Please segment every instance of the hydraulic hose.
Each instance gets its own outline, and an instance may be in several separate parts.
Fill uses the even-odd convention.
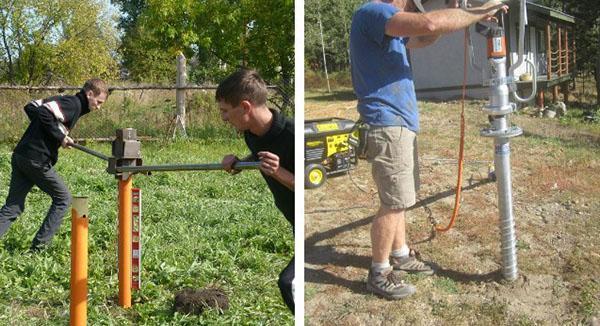
[[[462,187],[463,170],[464,160],[464,149],[465,127],[465,102],[466,94],[467,72],[467,50],[469,35],[468,36],[469,31],[467,26],[464,32],[464,50],[463,73],[462,95],[461,104],[460,136],[458,167],[458,175],[457,180],[455,200],[453,212],[449,224],[445,227],[435,226],[435,230],[439,232],[445,232],[451,229],[454,224],[459,212]]]

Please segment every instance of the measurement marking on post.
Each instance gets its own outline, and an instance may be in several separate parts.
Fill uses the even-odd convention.
[[[142,230],[142,204],[141,189],[137,188],[132,188],[132,270],[131,281],[132,289],[139,290],[141,286],[141,273],[142,265],[141,261],[142,253],[141,238]]]

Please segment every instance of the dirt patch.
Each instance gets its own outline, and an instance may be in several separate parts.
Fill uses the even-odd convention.
[[[370,222],[378,207],[378,199],[368,163],[363,161],[349,174],[330,179],[320,188],[305,191],[305,275],[306,281],[305,314],[308,325],[422,324],[587,324],[600,314],[600,244],[598,220],[600,209],[600,152],[595,142],[600,136],[562,126],[558,122],[521,115],[513,117],[513,123],[525,129],[526,135],[511,140],[511,155],[514,211],[517,235],[519,278],[513,282],[504,281],[501,272],[500,236],[496,184],[487,177],[493,158],[493,142],[478,135],[488,121],[480,109],[483,103],[474,101],[467,104],[466,158],[460,215],[453,229],[443,234],[433,232],[433,224],[447,224],[453,208],[459,133],[459,106],[457,102],[421,103],[421,132],[419,136],[419,153],[421,185],[417,204],[407,214],[408,239],[411,246],[419,250],[424,258],[437,264],[441,270],[432,277],[406,277],[418,289],[415,295],[403,301],[387,301],[367,293],[365,283],[371,254],[370,237]],[[306,100],[305,119],[331,117],[357,119],[355,100],[333,100],[316,96]]]
[[[229,300],[227,295],[222,290],[214,288],[202,289],[196,289],[186,288],[175,294],[174,307],[175,311],[185,314],[194,314],[201,315],[205,309],[217,309],[218,312],[222,313],[229,308]]]

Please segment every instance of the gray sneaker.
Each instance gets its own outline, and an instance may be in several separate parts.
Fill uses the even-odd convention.
[[[427,275],[434,275],[434,269],[432,264],[424,261],[420,260],[420,256],[418,252],[411,250],[409,256],[405,257],[390,257],[390,263],[395,271],[396,270],[414,274]]]
[[[416,291],[415,287],[402,281],[398,276],[393,273],[393,270],[390,266],[390,268],[381,272],[375,272],[370,268],[367,283],[367,290],[375,294],[388,299],[396,300],[405,298],[415,293]]]

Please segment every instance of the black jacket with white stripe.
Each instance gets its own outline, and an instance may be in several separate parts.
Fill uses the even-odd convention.
[[[82,91],[74,95],[49,97],[45,99],[32,101],[23,108],[30,120],[30,124],[14,150],[14,152],[20,155],[39,162],[56,164],[58,157],[58,150],[63,140],[74,126],[80,117],[90,112],[86,94]]]

